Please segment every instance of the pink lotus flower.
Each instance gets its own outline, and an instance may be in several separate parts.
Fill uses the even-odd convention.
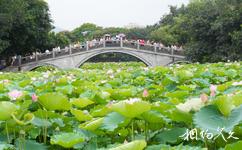
[[[32,101],[35,102],[37,102],[38,98],[39,97],[35,94],[31,94],[33,95],[30,97],[32,97]]]
[[[11,100],[16,100],[22,96],[23,96],[23,95],[22,91],[14,90],[10,92],[9,91],[8,95]]]
[[[143,92],[143,97],[148,97],[149,95],[148,90],[146,88]]]
[[[200,95],[200,98],[203,103],[206,103],[208,101],[208,97],[207,94],[204,93]]]
[[[217,86],[215,85],[211,85],[210,88],[210,96],[214,96],[213,97],[216,95]]]

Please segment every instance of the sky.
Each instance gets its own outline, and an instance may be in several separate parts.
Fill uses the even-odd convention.
[[[96,24],[100,26],[107,27],[123,27],[131,23],[136,24],[142,26],[150,25],[154,24],[159,21],[162,16],[163,15],[169,12],[169,5],[173,5],[179,6],[182,4],[188,4],[189,0],[44,0],[47,1],[49,6],[50,10],[51,17],[54,23],[53,23],[56,27],[67,30],[72,30],[77,27],[78,27],[82,24],[87,22]]]

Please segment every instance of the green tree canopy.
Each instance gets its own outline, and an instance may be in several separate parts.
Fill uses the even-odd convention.
[[[49,11],[47,3],[43,0],[0,0],[0,27],[1,25],[0,34],[0,52],[1,56],[10,56],[16,54],[25,54],[30,53],[34,51],[44,49],[48,41],[48,34],[52,27],[51,24],[51,20],[49,16]]]
[[[185,46],[187,57],[189,60],[203,62],[214,62],[232,60],[241,60],[242,56],[241,44],[242,34],[242,4],[241,0],[192,0],[188,6],[182,6],[181,8],[171,7],[168,15],[163,16],[159,24],[159,28],[152,32],[151,31],[150,37],[156,41],[160,41],[167,45],[176,44]]]

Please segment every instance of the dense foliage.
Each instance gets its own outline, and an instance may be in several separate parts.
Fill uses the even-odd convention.
[[[5,73],[0,73],[0,148],[25,150],[40,149],[77,149],[92,150],[97,149],[104,150],[108,149],[117,150],[135,150],[188,149],[194,150],[207,149],[212,150],[221,148],[227,150],[239,150],[242,145],[242,115],[242,62],[231,63],[174,65],[167,67],[146,68],[138,63],[124,64],[86,64],[82,68],[64,71],[59,70],[39,72]],[[193,133],[189,136],[187,141],[180,137],[195,128],[202,134],[196,140]],[[217,128],[224,128],[221,136]],[[212,140],[211,133],[215,136]]]
[[[43,0],[0,0],[0,52],[1,56],[10,56],[30,53],[37,50],[43,49],[48,43],[48,34],[51,29],[51,21],[49,15],[49,9],[47,3]]]
[[[242,0],[192,0],[188,6],[182,6],[181,8],[171,7],[170,13],[162,18],[159,25],[160,27],[156,30],[151,33],[151,38],[157,41],[161,41],[165,44],[170,45],[176,44],[185,46],[186,51],[188,59],[193,61],[206,62],[214,62],[232,60],[241,60],[242,56],[241,44],[242,38]]]

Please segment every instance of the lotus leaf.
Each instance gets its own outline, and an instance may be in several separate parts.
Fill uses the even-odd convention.
[[[51,141],[50,141],[52,145],[59,145],[65,148],[71,148],[75,145],[79,143],[80,143],[84,142],[85,138],[84,135],[77,133],[60,133],[62,134],[55,135],[51,137]]]
[[[242,141],[238,141],[238,142],[226,145],[225,150],[240,150],[242,146]]]
[[[86,112],[80,110],[72,109],[71,112],[75,117],[75,119],[76,117],[78,121],[87,121],[92,119],[92,117],[88,112],[84,113]]]
[[[233,102],[231,98],[232,97],[224,96],[220,96],[216,98],[212,103],[217,106],[221,113],[225,116],[229,116],[230,114],[230,113],[234,107]]]
[[[38,101],[42,106],[48,110],[69,110],[70,108],[70,104],[66,96],[60,93],[46,93],[40,96]]]
[[[139,99],[133,99],[129,100],[121,101],[117,103],[112,105],[112,110],[115,111],[128,118],[133,118],[138,116],[145,112],[150,110],[151,108],[151,107],[150,103],[149,103],[145,101],[143,101]]]
[[[105,117],[104,118],[103,123],[101,127],[101,128],[109,131],[114,131],[117,127],[118,129],[118,125],[125,121],[125,117],[119,114],[120,113],[113,112],[109,114]]]
[[[103,118],[98,118],[94,119],[90,121],[80,125],[80,128],[92,131],[94,131],[101,126],[103,122]]]
[[[146,146],[147,145],[145,141],[143,140],[135,140],[137,141],[133,141],[129,143],[125,144],[122,145],[115,148],[111,148],[110,150],[143,150]]]
[[[0,101],[0,121],[5,121],[11,118],[11,115],[18,109],[17,105],[14,104],[14,103],[6,101],[2,101],[1,103]]]
[[[71,99],[71,105],[72,103],[75,107],[76,106],[80,108],[83,108],[94,103],[94,102],[90,100],[87,98],[73,98],[75,99]]]
[[[219,133],[218,128],[224,128],[225,133],[226,132],[229,132],[233,130],[234,126],[238,124],[242,121],[242,113],[241,115],[242,109],[242,105],[234,109],[228,117],[224,117],[221,113],[216,106],[212,105],[208,105],[210,106],[203,107],[199,112],[195,113],[193,120],[194,120],[195,125],[199,128],[210,131],[212,133],[217,134]]]

